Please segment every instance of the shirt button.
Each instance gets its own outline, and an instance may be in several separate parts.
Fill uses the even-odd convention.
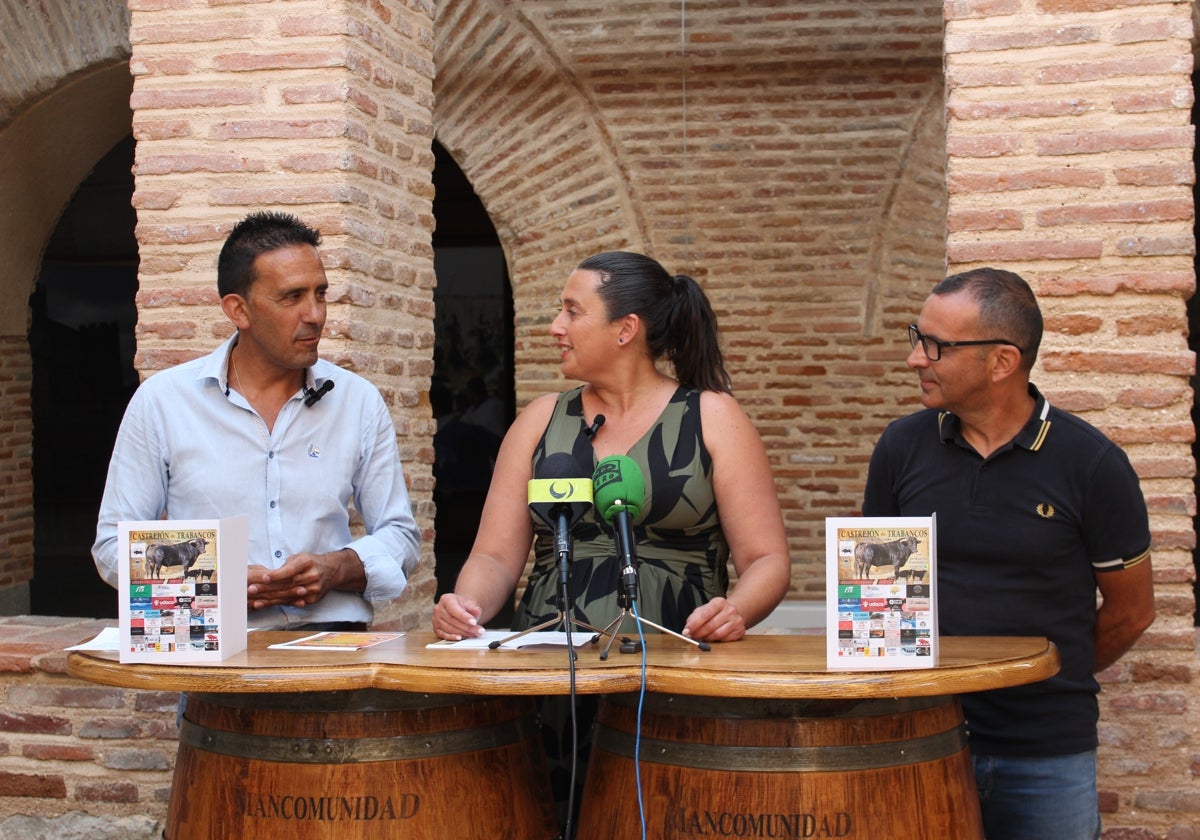
[[[276,501],[272,500],[269,504],[270,508],[274,509],[276,506]]]
[[[268,459],[273,459],[275,455],[276,454],[272,451],[271,450],[268,454]]]
[[[278,550],[277,549],[274,553],[275,558],[279,558],[282,556],[282,552]]]

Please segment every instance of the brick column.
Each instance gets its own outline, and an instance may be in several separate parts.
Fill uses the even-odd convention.
[[[1083,416],[1126,448],[1139,474],[1151,515],[1158,620],[1130,654],[1102,676],[1100,778],[1102,809],[1111,824],[1157,823],[1169,813],[1196,815],[1194,751],[1166,749],[1175,736],[1147,710],[1182,712],[1169,727],[1195,730],[1197,719],[1177,678],[1180,658],[1195,649],[1191,591],[1194,504],[1191,419],[1193,355],[1188,349],[1185,301],[1194,293],[1194,248],[1191,3],[1150,4],[1117,0],[952,0],[946,3],[948,254],[951,272],[983,264],[1000,264],[1023,275],[1038,292],[1046,320],[1046,337],[1034,377],[1050,400]]]

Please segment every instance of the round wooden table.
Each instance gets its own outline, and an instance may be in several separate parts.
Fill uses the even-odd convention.
[[[757,635],[704,652],[670,636],[648,634],[645,673],[640,654],[599,659],[597,646],[580,647],[573,680],[576,693],[604,695],[578,825],[578,840],[639,836],[644,812],[648,837],[751,836],[870,838],[885,835],[983,838],[958,694],[1036,682],[1058,672],[1058,651],[1043,638],[943,637],[937,668],[853,673],[826,670],[823,636]],[[427,648],[434,635],[421,631],[360,651],[269,650],[268,646],[303,633],[252,632],[247,650],[215,665],[120,664],[116,652],[77,651],[68,656],[68,672],[93,683],[188,693],[166,833],[168,840],[206,836],[338,838],[486,836],[549,840],[555,833],[532,716],[532,697],[569,694],[572,682],[565,649],[473,650]]]

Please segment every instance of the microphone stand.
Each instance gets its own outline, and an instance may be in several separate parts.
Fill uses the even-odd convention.
[[[617,633],[626,616],[633,615],[632,608],[637,599],[639,564],[634,553],[634,545],[627,512],[622,509],[616,516],[614,527],[618,536],[618,546],[623,548],[624,564],[621,574],[623,589],[616,594],[620,613],[592,640],[596,643],[602,635],[608,635],[609,639],[600,654],[600,660],[605,661],[617,637]],[[690,638],[643,617],[634,615],[635,621],[646,624],[674,637],[696,646],[702,651],[710,651],[711,647],[709,643]],[[620,649],[621,653],[636,653],[641,651],[641,642],[624,637]]]
[[[606,660],[613,644],[616,640],[619,627],[626,617],[633,615],[631,608],[634,600],[627,593],[618,593],[618,604],[621,608],[620,612],[599,634],[594,641],[597,641],[600,635],[609,635],[609,639],[599,656],[601,661]],[[711,646],[708,642],[692,639],[644,617],[635,616],[636,621],[648,625],[697,647],[702,651],[711,651]],[[641,642],[623,637],[620,649],[621,653],[636,653],[640,651]]]
[[[572,648],[571,655],[575,656],[570,637],[571,624],[599,634],[603,632],[597,628],[570,615],[571,603],[569,590],[570,566],[573,556],[570,534],[570,524],[567,506],[561,505],[553,512],[556,517],[555,538],[559,589],[557,597],[558,612],[556,616],[539,624],[498,640],[489,643],[489,649],[496,649],[505,644],[529,634],[562,624],[567,636],[568,646]]]
[[[534,626],[489,643],[489,649],[494,650],[507,643],[531,633],[562,624],[566,637],[568,652],[567,666],[570,677],[570,708],[571,720],[570,731],[572,736],[570,784],[567,803],[566,821],[561,836],[562,840],[572,840],[576,790],[576,777],[578,742],[578,727],[576,717],[576,699],[575,664],[578,657],[571,638],[571,624],[577,625],[594,633],[600,633],[598,629],[571,616],[570,579],[570,566],[573,556],[570,528],[571,524],[568,505],[559,505],[550,511],[555,520],[555,543],[557,562],[559,591],[557,597],[558,612],[555,617]]]

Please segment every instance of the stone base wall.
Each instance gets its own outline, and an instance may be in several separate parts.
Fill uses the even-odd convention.
[[[88,639],[113,622],[91,619],[25,616],[0,619],[0,836],[8,840],[30,840],[47,837],[87,837],[96,840],[158,840],[165,824],[177,743],[178,692],[124,689],[92,684],[66,674],[66,647]]]

